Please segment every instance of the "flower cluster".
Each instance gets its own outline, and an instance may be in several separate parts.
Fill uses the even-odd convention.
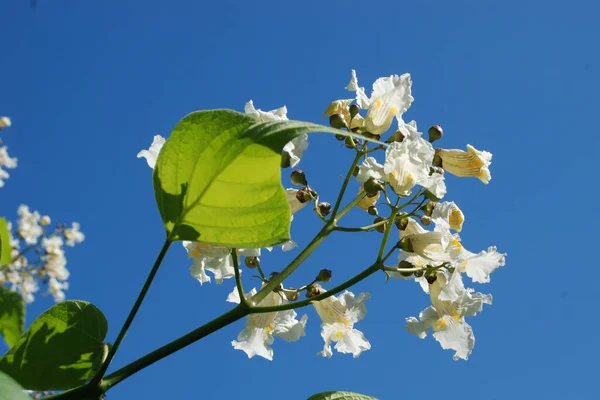
[[[2,145],[2,141],[0,141],[0,187],[4,187],[4,180],[8,179],[10,175],[5,169],[13,169],[17,167],[17,158],[11,158],[8,153],[8,146]],[[7,117],[0,117],[0,130],[11,126],[11,120]]]
[[[75,222],[69,227],[63,224],[58,224],[53,230],[50,228],[51,220],[49,216],[41,214],[37,211],[31,212],[28,206],[20,205],[17,212],[18,218],[15,230],[9,221],[8,226],[12,250],[11,254],[12,258],[11,263],[7,265],[0,265],[0,285],[10,285],[11,289],[20,293],[26,303],[34,302],[34,294],[39,291],[40,283],[47,285],[48,292],[53,296],[55,302],[63,301],[65,297],[64,291],[68,288],[69,271],[66,267],[67,262],[64,245],[72,247],[84,240],[85,236],[80,230],[80,225]]]
[[[467,144],[467,150],[435,148],[432,144],[444,136],[440,125],[429,127],[427,140],[418,129],[415,121],[405,122],[403,116],[414,102],[410,74],[396,75],[376,79],[370,96],[359,85],[356,72],[352,70],[352,78],[345,89],[354,93],[354,98],[335,100],[325,110],[330,126],[342,130],[336,137],[357,154],[340,195],[340,200],[350,177],[354,174],[357,185],[358,197],[344,209],[346,214],[354,206],[377,218],[372,224],[357,228],[339,227],[336,218],[339,202],[333,211],[329,203],[319,201],[318,193],[309,185],[304,172],[294,169],[291,174],[292,183],[302,188],[286,190],[292,216],[310,202],[314,203],[313,211],[331,232],[338,230],[361,232],[377,231],[385,234],[376,262],[360,275],[361,279],[379,270],[384,271],[387,278],[415,279],[430,297],[432,305],[420,313],[419,318],[406,318],[407,331],[423,339],[429,330],[444,349],[454,349],[454,359],[468,359],[475,341],[472,329],[464,319],[481,312],[484,304],[491,304],[491,295],[478,293],[464,286],[463,274],[476,283],[488,283],[492,272],[504,265],[506,256],[494,247],[475,253],[464,248],[458,233],[462,231],[465,219],[464,212],[453,202],[441,200],[447,195],[446,173],[459,177],[475,177],[487,185],[491,181],[490,167],[492,155]],[[305,335],[307,315],[298,320],[294,304],[304,292],[307,299],[297,306],[312,304],[321,320],[321,335],[325,343],[318,355],[332,357],[332,342],[338,352],[351,354],[355,357],[372,347],[364,334],[353,326],[366,316],[365,301],[371,296],[367,293],[356,295],[344,289],[350,285],[341,285],[328,291],[320,285],[331,280],[332,271],[322,269],[314,280],[296,288],[284,287],[280,279],[276,288],[264,296],[258,295],[257,304],[252,300],[258,291],[254,289],[240,299],[241,279],[236,279],[236,286],[226,301],[249,304],[256,309],[247,318],[245,327],[232,343],[234,348],[244,351],[250,358],[256,355],[272,360],[273,356],[272,346],[275,336],[293,342]],[[242,275],[235,270],[235,265],[243,265],[257,272],[264,288],[278,273],[264,274],[260,258],[265,249],[233,249],[200,242],[182,242],[189,258],[193,259],[190,272],[201,284],[215,280],[219,285],[226,279]],[[308,146],[307,135],[301,135],[283,147],[281,168],[296,167]],[[250,100],[245,107],[245,112],[262,122],[287,120],[286,106],[270,111],[259,110]],[[149,149],[140,151],[137,158],[144,158],[152,169],[166,138],[156,135]],[[384,250],[393,228],[398,230],[398,241],[384,257]],[[385,264],[397,250],[398,263],[390,267]],[[294,249],[297,245],[292,241],[283,244],[283,251]],[[378,208],[382,205],[390,211],[385,216]],[[393,133],[385,139],[384,135],[394,125]],[[383,161],[377,159],[377,151],[384,155]]]

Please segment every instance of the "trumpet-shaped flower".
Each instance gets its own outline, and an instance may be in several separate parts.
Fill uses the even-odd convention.
[[[80,243],[84,241],[85,236],[80,230],[80,224],[74,221],[71,228],[65,229],[63,233],[66,240],[66,245],[73,247],[76,243]]]
[[[421,140],[414,140],[406,138],[403,142],[394,142],[386,149],[386,160],[384,166],[384,171],[388,181],[394,190],[399,195],[406,196],[410,194],[413,187],[418,184],[423,185],[428,183],[430,178],[429,174],[434,154],[433,149],[429,143]]]
[[[467,276],[471,278],[473,282],[480,283],[486,283],[490,282],[490,274],[498,268],[505,265],[505,261],[506,253],[498,253],[496,246],[490,246],[486,251],[484,250],[476,254],[471,252],[464,248],[457,238],[450,243],[449,251],[453,258],[452,265],[456,267],[457,271],[466,273]]]
[[[148,150],[143,150],[138,153],[136,158],[145,158],[150,168],[154,168],[160,151],[162,148],[166,140],[165,138],[159,135],[155,135],[152,143]]]
[[[291,342],[297,341],[300,337],[305,336],[305,325],[308,318],[306,314],[299,321],[296,319],[297,313],[293,310],[286,310],[282,311],[262,313],[249,315],[246,319],[246,327],[239,333],[237,340],[231,341],[234,348],[243,351],[251,358],[257,355],[269,360],[273,360],[273,350],[270,346],[274,341],[274,337],[278,337],[286,341]],[[266,307],[275,306],[287,303],[287,300],[282,297],[279,293],[271,292],[257,305]],[[240,298],[236,286],[226,300],[235,303],[240,303]],[[246,296],[248,298],[256,294],[256,290],[252,289]]]
[[[19,216],[18,225],[18,235],[29,245],[35,245],[39,237],[43,234],[43,230],[40,224],[41,217],[38,211],[30,212],[29,207],[25,205],[20,205],[17,212]]]
[[[313,304],[322,321],[321,325],[322,329],[321,335],[325,342],[324,349],[317,354],[327,357],[332,357],[331,342],[336,342],[335,349],[342,353],[351,353],[356,359],[363,351],[371,349],[371,345],[365,338],[362,332],[354,328],[355,323],[364,318],[367,310],[364,303],[371,295],[362,293],[355,297],[353,293],[346,291],[337,298],[332,296],[320,301],[314,302]]]
[[[471,353],[475,343],[475,338],[471,326],[465,322],[465,317],[471,317],[482,311],[483,304],[491,304],[492,296],[479,293],[473,293],[473,289],[464,289],[460,273],[454,273],[448,278],[444,272],[438,272],[436,281],[429,288],[432,305],[420,313],[419,318],[411,317],[406,319],[407,324],[406,329],[420,338],[425,338],[429,329],[433,329],[433,336],[440,344],[443,349],[450,349],[455,350],[454,359],[467,359]]]
[[[436,226],[434,230],[442,232],[447,232],[451,229],[460,232],[465,219],[464,215],[458,206],[453,202],[443,202],[436,205],[432,213],[431,217]]]
[[[202,284],[206,282],[210,282],[211,278],[206,274],[206,270],[212,272],[217,284],[221,284],[224,279],[232,278],[235,274],[231,252],[231,250],[227,248],[199,242],[182,241],[182,243],[188,254],[188,257],[194,259],[190,269],[190,274]]]
[[[277,121],[288,120],[287,113],[287,109],[285,106],[271,111],[264,111],[255,108],[252,99],[245,106],[245,113],[253,116],[257,118],[262,122],[271,121]],[[299,163],[302,156],[308,145],[308,134],[303,134],[290,141],[284,146],[283,150],[289,154],[290,158],[290,164],[293,168]]]
[[[469,177],[471,176],[479,178],[483,183],[488,184],[491,179],[489,167],[492,159],[492,154],[486,151],[480,151],[476,149],[471,145],[467,145],[467,151],[455,149],[436,149],[436,155],[442,160],[442,168],[453,175],[460,177]]]
[[[380,135],[389,129],[395,116],[400,122],[402,119],[402,115],[410,106],[413,100],[411,93],[411,80],[409,74],[404,74],[400,76],[394,75],[377,79],[373,85],[372,93],[370,98],[366,97],[364,87],[359,87],[355,69],[352,72],[352,78],[345,89],[356,92],[356,101],[361,108],[368,110],[364,122],[364,128],[369,132],[376,135]]]

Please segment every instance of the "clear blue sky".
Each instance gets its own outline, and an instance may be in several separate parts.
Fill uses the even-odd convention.
[[[470,320],[477,342],[469,362],[456,361],[430,337],[421,341],[403,330],[405,316],[416,316],[430,302],[415,282],[387,282],[378,274],[353,289],[372,293],[366,318],[357,325],[373,346],[358,359],[336,353],[330,361],[314,355],[322,348],[318,316],[310,309],[306,336],[293,345],[276,339],[274,362],[248,357],[230,344],[244,325],[240,322],[139,373],[110,391],[108,398],[303,399],[316,392],[337,389],[357,391],[386,399],[438,396],[447,399],[595,399],[600,321],[595,315],[597,285],[595,279],[597,164],[600,144],[597,119],[600,65],[598,14],[600,6],[592,1],[438,1],[318,2],[158,1],[76,1],[38,0],[35,10],[24,0],[2,2],[0,32],[0,114],[11,116],[14,126],[2,135],[19,164],[2,190],[2,214],[13,215],[21,202],[52,216],[54,221],[79,221],[88,239],[68,254],[72,279],[67,298],[90,300],[104,311],[110,323],[109,339],[113,341],[164,239],[162,225],[155,207],[149,167],[135,156],[159,132],[167,137],[177,120],[193,110],[217,108],[241,109],[250,98],[263,110],[287,105],[290,118],[318,122],[329,101],[348,96],[344,89],[354,67],[363,86],[381,76],[411,72],[415,100],[405,119],[416,119],[422,129],[439,122],[445,129],[444,148],[463,148],[466,143],[493,152],[492,181],[486,186],[473,179],[448,178],[448,199],[456,201],[467,215],[462,242],[473,252],[494,244],[509,254],[507,265],[494,273],[491,283],[476,289],[494,294],[494,304]],[[190,277],[184,250],[175,244],[113,364],[116,368],[191,330],[231,307],[224,301],[233,283],[202,285]],[[291,281],[302,282],[322,268],[332,269],[337,283],[369,265],[379,236],[373,233],[360,236],[338,234],[317,251]],[[329,135],[313,135],[302,167],[323,197],[331,199],[350,157]],[[293,237],[304,246],[320,224],[306,211],[294,220]],[[268,270],[278,270],[294,255],[277,252],[262,261]],[[53,303],[42,296],[28,310],[28,322]],[[369,222],[360,213],[355,222]]]

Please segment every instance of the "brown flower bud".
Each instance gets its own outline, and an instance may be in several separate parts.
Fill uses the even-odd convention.
[[[315,279],[315,282],[325,282],[325,283],[330,281],[332,276],[332,271],[327,269],[322,269],[319,273]]]
[[[317,207],[318,207],[318,210],[321,216],[325,217],[326,216],[331,212],[332,207],[330,203],[326,202],[320,202]]]
[[[443,136],[443,130],[441,126],[439,125],[435,125],[431,127],[430,127],[428,131],[429,138],[429,142],[432,143],[437,140],[441,139]]]
[[[302,170],[293,170],[291,174],[290,178],[293,184],[302,186],[306,186],[307,182],[305,174]]]

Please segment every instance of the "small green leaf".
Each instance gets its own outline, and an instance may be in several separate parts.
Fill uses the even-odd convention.
[[[0,371],[0,400],[30,400],[30,397],[25,393],[23,389],[16,381],[6,374]]]
[[[65,301],[52,307],[39,316],[19,340],[0,360],[0,370],[10,375],[26,388],[32,390],[66,390],[80,385],[91,379],[106,357],[108,346],[103,343],[108,327],[106,319],[100,310],[92,304],[82,301]]]
[[[0,333],[9,347],[13,346],[21,336],[23,332],[25,321],[25,305],[21,296],[17,293],[8,289],[7,287],[0,286]]]
[[[196,111],[183,118],[176,126],[160,153],[154,171],[153,178],[156,200],[167,231],[173,240],[191,240],[231,247],[267,247],[289,240],[290,209],[281,180],[281,152],[286,143],[301,135],[312,132],[327,132],[347,135],[351,134],[327,127],[298,121],[274,121],[261,123],[253,117],[230,110]]]
[[[333,391],[331,392],[325,392],[313,395],[307,400],[378,400],[376,398],[352,392]]]
[[[10,243],[10,238],[6,220],[5,218],[0,218],[0,265],[7,265],[11,263],[11,251],[12,249]]]

